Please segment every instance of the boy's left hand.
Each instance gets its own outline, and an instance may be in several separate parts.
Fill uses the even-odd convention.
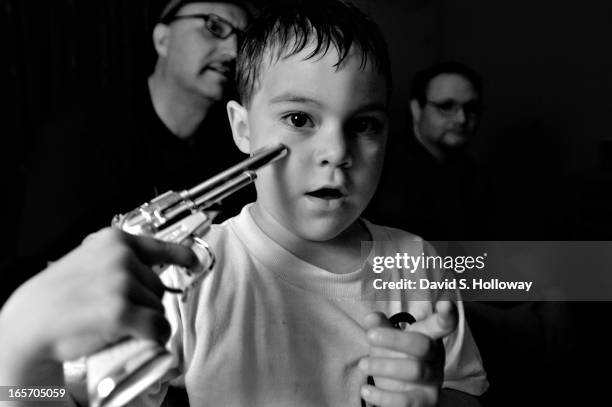
[[[370,356],[361,360],[359,366],[364,373],[374,378],[375,386],[367,385],[362,386],[361,393],[362,398],[369,403],[382,407],[401,406],[437,406],[444,375],[445,351],[441,340],[456,329],[458,321],[456,305],[449,301],[441,301],[436,304],[435,312],[425,319],[414,323],[402,331],[394,328],[383,313],[371,313],[364,320],[367,339],[370,345]]]

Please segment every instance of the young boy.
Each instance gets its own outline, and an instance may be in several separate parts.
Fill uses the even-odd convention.
[[[289,147],[289,156],[259,171],[256,185],[258,200],[244,208],[240,215],[212,228],[206,239],[215,252],[219,264],[183,302],[174,295],[163,298],[172,330],[169,345],[178,359],[173,374],[141,395],[136,404],[160,405],[169,382],[186,388],[191,405],[248,406],[359,406],[362,400],[380,406],[413,405],[437,405],[439,401],[478,403],[467,394],[480,395],[488,386],[480,358],[464,318],[462,305],[440,300],[444,293],[429,290],[424,298],[407,291],[375,289],[373,280],[398,281],[403,278],[440,278],[436,271],[420,269],[414,275],[396,266],[376,275],[372,270],[373,259],[404,253],[417,256],[429,249],[421,239],[403,231],[377,226],[359,218],[376,189],[382,165],[388,127],[387,111],[391,81],[386,45],[376,25],[355,8],[337,0],[279,6],[256,21],[243,39],[237,70],[241,103],[229,102],[228,111],[235,142],[242,152],[249,153],[280,142]],[[403,331],[392,328],[387,316],[407,311],[418,321]],[[167,286],[182,285],[183,273],[175,269],[163,276]],[[180,259],[167,254],[161,257],[185,265],[190,262],[182,253]],[[138,282],[154,287],[140,268]],[[137,336],[155,336],[135,329]],[[146,259],[148,263],[160,258],[159,254]],[[153,295],[141,302],[154,303]],[[137,255],[147,251],[138,245]],[[140,239],[128,238],[132,246]]]
[[[290,148],[288,157],[260,171],[256,184],[258,201],[245,207],[240,215],[212,229],[206,239],[218,255],[219,265],[185,303],[174,297],[166,297],[166,305],[173,330],[170,346],[179,357],[180,376],[175,383],[186,387],[192,405],[244,406],[249,405],[334,406],[359,405],[360,397],[377,405],[404,405],[419,399],[425,405],[435,405],[442,382],[450,388],[477,395],[486,389],[485,375],[460,306],[458,326],[449,303],[438,303],[438,314],[431,316],[438,293],[430,291],[427,301],[411,301],[410,292],[398,293],[373,288],[372,257],[403,253],[420,254],[428,249],[418,237],[401,231],[373,225],[359,218],[375,191],[381,171],[388,128],[387,110],[391,80],[386,45],[376,25],[353,7],[338,1],[311,2],[281,6],[257,20],[247,33],[238,56],[237,73],[241,104],[231,101],[227,107],[236,145],[246,154],[281,142]],[[394,330],[380,312],[387,316],[406,310],[420,321],[408,332]],[[443,376],[444,354],[432,340],[445,335],[446,363]],[[397,269],[385,271],[384,279],[399,279],[405,276]],[[181,284],[181,272],[166,281],[169,285]],[[376,386],[366,385],[367,375],[373,376]]]

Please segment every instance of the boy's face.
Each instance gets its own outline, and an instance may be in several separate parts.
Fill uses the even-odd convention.
[[[247,118],[241,122],[228,106],[237,144],[244,152],[252,152],[262,147],[282,143],[288,146],[290,151],[288,157],[260,171],[256,184],[259,210],[266,216],[270,216],[287,230],[301,238],[314,241],[325,241],[337,237],[357,219],[375,192],[381,172],[388,128],[386,80],[370,63],[362,70],[360,53],[351,53],[339,70],[334,66],[339,56],[332,46],[325,56],[305,59],[314,49],[311,45],[298,54],[264,64],[247,112],[238,105],[233,105]]]

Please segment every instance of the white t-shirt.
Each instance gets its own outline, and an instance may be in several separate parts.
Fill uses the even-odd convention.
[[[177,356],[177,377],[173,381],[174,385],[185,386],[192,406],[360,406],[360,386],[366,382],[366,377],[357,367],[359,360],[369,354],[369,347],[361,324],[367,313],[380,310],[388,316],[405,310],[419,320],[431,313],[433,304],[441,293],[431,289],[428,300],[410,298],[410,290],[376,290],[373,285],[374,278],[382,278],[386,281],[398,281],[402,278],[432,278],[434,271],[420,270],[411,275],[404,270],[391,269],[379,274],[372,273],[372,256],[394,256],[398,253],[408,253],[416,256],[429,249],[419,237],[399,230],[373,225],[364,221],[374,239],[371,251],[363,256],[363,268],[347,274],[335,274],[308,263],[290,253],[262,232],[250,216],[250,206],[246,206],[239,215],[220,225],[214,225],[205,238],[216,254],[217,262],[215,268],[183,303],[178,296],[167,295],[164,300],[173,331],[169,346]],[[446,358],[444,386],[476,395],[482,394],[488,385],[479,353],[464,318],[463,307],[459,302],[459,326],[455,333],[445,339]],[[147,404],[159,404],[165,392],[165,384],[159,384],[138,400]],[[168,285],[181,285],[183,273],[173,270],[164,277]]]

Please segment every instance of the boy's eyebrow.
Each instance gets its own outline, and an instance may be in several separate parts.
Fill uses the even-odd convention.
[[[314,99],[304,96],[296,94],[290,93],[283,93],[283,94],[273,97],[270,101],[271,104],[281,103],[285,102],[302,103],[314,105],[318,106],[322,106],[322,103]]]
[[[376,111],[380,111],[386,113],[388,112],[388,107],[386,103],[377,102],[373,102],[359,107],[356,111],[357,113],[362,112]]]
[[[271,99],[270,102],[272,104],[289,102],[296,103],[302,103],[314,105],[320,107],[324,104],[315,99],[300,95],[291,93],[285,93]],[[359,107],[355,112],[378,111],[387,112],[388,108],[386,103],[377,102],[373,102]]]

